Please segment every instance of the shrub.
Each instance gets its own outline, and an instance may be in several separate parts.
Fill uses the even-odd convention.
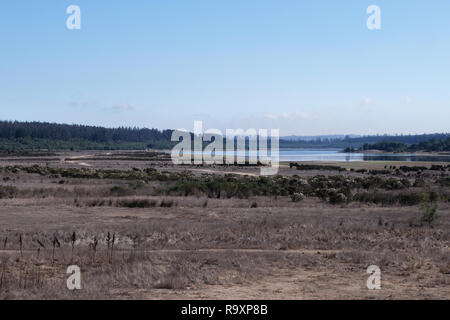
[[[427,170],[429,168],[422,166],[402,166],[398,169],[404,172],[418,172]]]
[[[329,196],[329,202],[332,204],[336,204],[345,203],[347,200],[347,198],[343,193],[339,192],[334,192],[336,193],[331,193]]]
[[[186,279],[185,279],[180,276],[173,273],[164,276],[164,277],[156,283],[155,283],[153,287],[157,289],[162,289],[177,290],[184,289],[186,286]]]
[[[389,170],[370,170],[369,173],[373,175],[386,175],[391,173],[391,171]]]
[[[424,179],[422,178],[416,178],[413,184],[413,187],[425,187],[426,183]]]
[[[411,184],[409,180],[405,178],[401,179],[400,181],[403,185],[406,189],[407,188],[411,187]]]
[[[400,193],[396,196],[397,200],[398,203],[402,205],[410,205],[410,206],[419,204],[420,203],[422,198],[422,194],[418,192],[412,192],[410,193]]]
[[[156,205],[156,201],[147,199],[121,199],[116,202],[116,206],[120,207],[137,208],[144,208],[155,207]]]
[[[91,200],[86,203],[86,205],[90,207],[103,206],[105,205],[105,200],[103,199],[93,199],[95,200]]]
[[[407,188],[403,180],[398,180],[394,178],[389,178],[382,184],[382,188],[386,189],[387,190],[397,190]],[[407,183],[409,184],[409,180]]]
[[[304,195],[301,193],[293,193],[291,196],[292,203],[293,202],[299,202],[303,200],[304,199]]]
[[[386,205],[392,205],[397,204],[406,205],[410,206],[419,204],[422,200],[423,195],[419,192],[402,192],[398,193],[386,192],[362,192],[354,195],[352,200],[367,203],[372,203]]]
[[[346,171],[346,169],[338,166],[326,165],[305,164],[291,163],[290,163],[290,168],[296,167],[297,170],[320,170],[339,171]]]
[[[444,178],[440,178],[437,182],[440,186],[445,187],[450,187],[450,176]]]
[[[424,223],[428,223],[430,226],[437,218],[437,205],[436,201],[431,200],[429,195],[424,195],[421,205],[421,222]]]
[[[18,189],[16,187],[12,186],[0,186],[0,199],[5,198],[12,198],[16,197],[18,193]]]
[[[173,206],[174,205],[174,201],[170,200],[162,200],[160,204],[160,207],[169,208]]]
[[[130,194],[130,190],[123,186],[113,186],[110,190],[110,194],[116,196],[125,196]]]
[[[321,188],[323,189],[319,189],[315,191],[315,195],[320,199],[324,201],[326,200],[329,193],[327,189]]]
[[[133,189],[135,190],[143,188],[147,186],[148,185],[144,182],[146,181],[138,180],[133,183],[130,183],[129,186]]]

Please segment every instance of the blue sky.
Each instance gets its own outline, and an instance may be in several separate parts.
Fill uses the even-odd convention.
[[[112,126],[130,126],[192,129],[194,120],[204,120],[204,128],[280,128],[282,135],[406,133],[449,132],[450,107],[450,2],[446,0],[425,1],[335,0],[300,1],[296,0],[201,0],[103,1],[99,0],[43,1],[0,1],[0,120],[32,120]],[[373,3],[381,8],[382,30],[366,29],[366,8]],[[81,30],[67,30],[66,25],[66,8],[73,4],[81,7]]]

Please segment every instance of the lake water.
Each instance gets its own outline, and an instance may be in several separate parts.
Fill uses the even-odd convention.
[[[450,156],[446,155],[430,156],[426,155],[404,154],[366,153],[343,153],[336,150],[320,150],[298,149],[280,149],[280,161],[339,161],[343,162],[360,161],[420,161],[446,162],[450,162]]]
[[[450,155],[432,155],[400,154],[378,153],[343,153],[338,150],[320,149],[280,149],[279,154],[281,162],[321,161],[336,161],[341,162],[364,161],[407,161],[411,162],[418,161],[443,162],[450,162]],[[235,152],[233,153],[241,157],[245,156],[248,160],[249,155],[253,159],[259,155],[255,152],[243,151]],[[231,152],[225,152],[225,154],[229,154]],[[198,154],[198,152],[194,152],[194,154]],[[217,153],[221,155],[223,153]]]

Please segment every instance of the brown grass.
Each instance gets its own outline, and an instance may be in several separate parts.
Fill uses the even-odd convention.
[[[0,180],[4,196],[0,201],[0,299],[58,299],[203,298],[264,298],[268,299],[329,298],[361,299],[430,298],[449,299],[450,241],[450,202],[438,201],[438,218],[430,225],[420,225],[421,210],[418,204],[405,206],[401,203],[346,202],[335,205],[307,196],[301,201],[293,202],[290,196],[253,196],[243,199],[208,198],[203,194],[183,197],[163,193],[171,181],[154,181],[146,182],[111,179],[86,179],[53,177],[0,171]],[[115,156],[97,156],[83,159],[96,167],[123,170],[146,169],[145,161],[107,160]],[[367,276],[364,269],[374,263],[382,268],[383,290],[371,293],[364,287]],[[74,293],[66,289],[66,269],[69,264],[78,264],[82,270],[82,290]],[[426,184],[441,192],[448,192],[448,188],[435,185],[442,172],[427,172],[422,175]],[[282,168],[281,173],[286,179],[298,174],[304,180],[319,173]],[[182,172],[190,167],[178,168],[165,161],[153,164],[159,171]],[[381,191],[389,196],[405,192],[421,192],[425,187],[412,187],[405,190]],[[349,177],[364,177],[368,174],[347,171],[340,174]],[[209,168],[220,175],[236,168]],[[18,159],[22,165],[31,166],[35,160]],[[359,190],[367,198],[373,197],[368,190]],[[67,163],[54,162],[53,166],[70,167]],[[415,172],[403,176],[414,182]],[[336,175],[336,172],[319,172],[324,175]],[[245,168],[249,173],[259,169]],[[200,176],[199,172],[193,170],[193,176]],[[235,179],[247,179],[240,175]]]

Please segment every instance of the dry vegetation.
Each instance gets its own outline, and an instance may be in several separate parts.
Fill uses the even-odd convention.
[[[117,152],[113,153],[48,155],[0,159],[0,298],[12,299],[35,298],[41,299],[120,298],[172,299],[233,298],[295,299],[312,298],[349,299],[450,298],[450,216],[449,167],[407,164],[363,168],[359,163],[356,167],[283,165],[279,176],[270,178],[257,177],[258,168],[229,166],[173,166],[164,154],[150,153]],[[72,263],[82,268],[82,290],[73,292],[66,289],[66,269]],[[366,268],[373,264],[380,266],[382,273],[382,291],[369,291],[366,287]]]

